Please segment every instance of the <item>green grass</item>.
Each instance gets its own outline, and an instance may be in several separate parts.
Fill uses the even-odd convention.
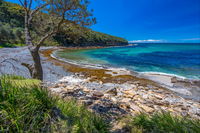
[[[150,116],[146,114],[140,114],[136,116],[133,118],[131,123],[130,124],[130,129],[133,133],[137,132],[146,133],[200,133],[200,122],[199,120],[195,120],[187,117],[176,116],[172,116],[170,113],[164,112],[162,113],[157,113],[151,116]]]
[[[75,100],[65,101],[48,93],[46,89],[40,87],[40,81],[36,80],[28,79],[16,76],[2,76],[0,79],[0,132],[16,132],[14,133],[21,132],[59,132],[90,133],[94,132],[97,133],[101,133],[108,132],[108,125],[100,117],[89,111],[83,106],[77,103]]]
[[[0,48],[5,48],[6,47],[10,48],[17,47],[25,46],[25,44],[15,44],[3,43],[5,44],[0,44]]]

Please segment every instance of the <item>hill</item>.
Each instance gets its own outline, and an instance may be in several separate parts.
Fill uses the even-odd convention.
[[[55,36],[51,38],[50,38],[44,43],[47,45],[52,45],[73,46],[101,46],[120,45],[124,45],[128,43],[125,39],[118,37],[99,32],[97,32],[87,28],[80,27],[77,25],[71,24],[69,28],[60,32]],[[0,44],[4,46],[12,46],[10,45],[4,45],[7,44],[24,44],[24,38],[23,34],[24,30],[24,12],[21,6],[17,4],[4,1],[0,1]],[[33,27],[32,32],[35,36],[37,36],[37,32]]]

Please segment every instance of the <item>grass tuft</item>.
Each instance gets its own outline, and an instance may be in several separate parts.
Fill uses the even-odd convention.
[[[0,132],[72,132],[77,133],[81,132],[85,133],[94,132],[108,132],[108,125],[104,123],[104,121],[98,116],[94,114],[89,111],[83,106],[78,104],[75,100],[65,101],[49,94],[47,90],[39,87],[40,81],[36,80],[28,79],[16,76],[7,76],[9,75],[0,77]]]
[[[139,129],[144,133],[199,133],[200,131],[200,122],[199,120],[195,120],[187,117],[175,116],[170,115],[172,114],[165,112],[161,112],[163,113],[155,113],[154,115],[150,116],[146,114],[140,114],[134,117],[131,124],[130,123],[132,129]]]

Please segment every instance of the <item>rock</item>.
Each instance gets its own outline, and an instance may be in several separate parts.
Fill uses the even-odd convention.
[[[92,90],[87,89],[89,88],[84,87],[83,90],[85,93],[88,93]]]
[[[111,97],[111,100],[115,103],[119,102],[118,101],[117,98],[113,97]]]
[[[102,85],[104,83],[101,81],[99,81],[99,84]]]
[[[101,97],[105,95],[103,93],[98,91],[94,91],[93,94],[94,97]]]
[[[147,85],[148,90],[149,89],[151,89],[156,88],[152,85]],[[146,87],[145,88],[146,90]]]
[[[171,83],[177,83],[177,78],[176,77],[172,77],[171,79]]]
[[[155,99],[153,100],[154,104],[159,105],[169,106],[171,104],[167,101],[157,100]]]
[[[112,88],[108,90],[105,92],[113,95],[117,95],[117,89],[116,88]]]
[[[138,106],[141,107],[145,112],[150,113],[154,111],[154,109],[145,105],[141,104]]]
[[[146,89],[142,86],[139,86],[138,89]]]
[[[87,106],[91,105],[92,103],[93,105],[93,101],[89,99],[90,100],[81,100],[82,104],[86,105]]]
[[[62,89],[64,90],[75,90],[75,86],[71,85],[72,86],[68,86],[64,88]]]
[[[136,96],[132,97],[135,101],[139,101],[137,100],[143,98],[139,95],[134,95]]]
[[[120,101],[124,103],[128,103],[132,100],[129,98],[124,98]]]
[[[62,88],[49,88],[50,91],[57,93],[61,93],[62,92]]]
[[[109,99],[111,99],[112,95],[108,94],[104,94],[104,98]]]
[[[137,93],[133,90],[126,90],[121,93],[124,93],[124,97],[133,98],[136,94]]]
[[[122,102],[121,104],[120,102],[120,107],[123,109],[128,110],[126,109],[130,108],[130,105],[127,104]]]
[[[143,94],[145,95],[142,95],[143,100],[144,99],[148,99],[149,98],[148,94]]]
[[[58,83],[54,85],[53,88],[57,88],[64,87],[67,85],[63,83]]]
[[[135,112],[141,112],[143,110],[141,108],[134,104],[130,104],[130,109],[131,109]]]
[[[154,95],[153,96],[158,99],[161,100],[164,98],[164,95],[154,93]]]
[[[171,108],[166,109],[170,112],[174,113],[174,110]]]

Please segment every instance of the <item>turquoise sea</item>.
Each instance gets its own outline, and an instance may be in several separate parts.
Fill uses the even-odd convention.
[[[98,49],[76,50],[67,50],[59,51],[55,54],[60,57],[74,62],[80,64],[87,64],[100,65],[112,67],[116,67],[125,68],[138,72],[151,72],[171,74],[191,79],[200,79],[200,43],[181,43],[183,44],[177,43],[156,43],[154,44],[137,44],[132,46],[116,47],[104,48]]]

